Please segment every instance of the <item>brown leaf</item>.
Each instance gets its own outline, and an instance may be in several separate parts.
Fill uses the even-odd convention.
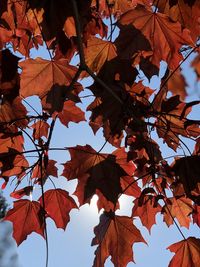
[[[172,171],[174,171],[175,175],[180,182],[182,183],[186,194],[189,196],[191,195],[191,191],[195,189],[200,181],[200,172],[199,168],[200,162],[200,156],[196,155],[192,155],[194,156],[189,156],[177,159],[172,167]]]
[[[87,45],[84,50],[85,58],[86,63],[89,68],[94,72],[98,73],[99,72],[106,61],[110,61],[111,60],[117,56],[116,48],[114,44],[108,41],[105,41],[99,38],[95,37],[91,37],[87,42]]]
[[[11,149],[13,149],[19,152],[22,152],[23,150],[24,138],[21,132],[17,131],[19,132],[10,133],[6,133],[4,134],[0,133],[0,149],[1,153],[6,153]]]
[[[107,17],[109,17],[111,13],[112,14],[116,16],[119,16],[120,14],[125,12],[133,7],[134,5],[132,0],[99,0],[98,6],[99,4],[98,10],[100,13]],[[91,6],[94,7],[96,6],[96,0],[92,0],[92,2]]]
[[[25,107],[21,102],[22,102],[21,98],[19,97],[14,98],[12,101],[8,101],[4,96],[1,106],[0,113],[0,123],[2,123],[4,125],[9,125],[10,122],[10,124],[9,128],[14,130],[16,129],[16,126],[19,127],[25,128],[27,126],[28,122],[27,118],[26,120],[27,112],[27,111]]]
[[[167,0],[160,0],[157,5],[159,9],[159,11],[164,13],[170,17],[173,21],[179,21],[183,27],[188,29],[191,31],[191,35],[195,42],[200,33],[200,29],[198,21],[200,16],[200,2],[197,0],[173,0],[175,1]]]
[[[186,227],[188,229],[191,221],[190,215],[193,209],[192,206],[192,202],[190,199],[183,197],[178,198],[172,197],[173,198],[168,198],[166,203],[162,210],[162,213],[164,213],[164,220],[168,226],[169,226],[173,224],[173,221],[172,217],[177,219],[180,225]]]
[[[35,95],[39,96],[43,101],[48,97],[48,94],[52,89],[54,93],[54,98],[50,100],[53,106],[55,101],[55,96],[62,93],[63,95],[67,94],[67,86],[69,86],[77,70],[77,68],[68,64],[68,60],[62,59],[53,61],[49,61],[41,58],[37,58],[35,59],[28,59],[24,61],[19,64],[22,69],[20,89],[20,94],[22,97],[26,97],[30,96]],[[57,106],[62,106],[65,99],[61,95],[59,99],[57,98],[57,102],[58,100]]]
[[[157,212],[161,212],[161,208],[160,204],[157,203],[156,198],[155,196],[145,195],[143,198],[143,200],[141,204],[140,198],[134,200],[134,206],[132,212],[132,216],[138,216],[140,219],[142,223],[149,231],[150,232],[153,224],[156,224],[156,220],[155,220]]]
[[[31,124],[31,128],[33,128],[33,138],[35,139],[39,139],[44,136],[45,137],[47,138],[48,134],[48,130],[50,126],[49,125],[47,122],[41,120],[39,121],[38,121],[32,125]]]
[[[41,167],[38,163],[34,168],[32,174],[32,179],[35,178],[37,178],[37,182],[41,183],[41,181],[45,182],[48,177],[49,176],[51,175],[55,177],[58,177],[57,168],[55,165],[57,162],[54,160],[48,160],[48,163],[46,167],[43,159],[42,166],[42,174],[41,171]]]
[[[187,95],[186,88],[187,84],[184,77],[181,73],[182,72],[177,71],[173,73],[173,74],[168,81],[166,85],[168,90],[174,95],[178,94],[180,97],[180,101],[181,99],[183,102]],[[169,76],[171,73],[172,72],[169,72]]]
[[[81,196],[80,202],[82,203],[84,194],[84,201],[87,202],[95,193],[98,188],[107,199],[115,204],[117,200],[119,193],[121,193],[120,177],[130,173],[133,174],[135,169],[135,165],[131,162],[127,162],[124,149],[118,149],[111,154],[105,154],[97,153],[93,148],[88,145],[84,146],[79,146],[69,149],[71,157],[71,161],[64,163],[63,177],[64,175],[69,180],[77,178],[78,180],[78,186],[75,194]]]
[[[142,242],[146,243],[141,234],[139,230],[135,227],[131,218],[124,216],[118,216],[111,212],[105,212],[101,216],[99,225],[94,228],[95,237],[92,241],[92,245],[99,245],[95,252],[96,256],[92,267],[99,267],[103,266],[106,260],[110,255],[112,263],[116,266],[126,267],[129,262],[134,261],[132,247],[133,244],[137,242]]]
[[[172,245],[167,248],[168,249],[172,252],[176,253],[175,254],[170,262],[169,267],[197,267],[199,266],[200,258],[200,239],[198,239],[194,237],[190,237],[186,239],[178,242]]]
[[[18,199],[20,199],[24,196],[30,196],[30,195],[33,190],[33,186],[27,186],[23,188],[18,190],[13,191],[10,195],[12,197]]]
[[[170,20],[166,15],[159,13],[155,13],[150,9],[146,9],[143,5],[138,5],[136,8],[129,11],[122,15],[119,21],[119,23],[123,25],[127,25],[132,24],[136,29],[140,30],[150,43],[153,52],[152,59],[152,63],[159,67],[161,59],[165,61],[169,64],[169,69],[173,70],[178,66],[180,62],[183,58],[179,51],[182,45],[188,45],[193,46],[194,44],[189,34],[189,31],[185,29],[183,31],[179,22],[174,22]],[[132,43],[138,37],[136,36],[132,36]]]
[[[76,106],[74,102],[70,100],[66,101],[65,100],[62,111],[58,113],[58,118],[59,118],[61,123],[66,126],[68,127],[68,123],[71,122],[77,123],[83,121],[85,121],[85,118],[84,113],[80,108]],[[53,116],[55,116],[57,112],[54,112]]]
[[[121,176],[120,182],[122,189],[123,194],[124,194],[137,198],[135,197],[139,197],[141,193],[141,190],[139,186],[138,185],[138,184],[134,178],[130,176],[123,176],[122,178]]]
[[[29,164],[27,160],[22,153],[18,155],[14,154],[17,151],[10,149],[10,156],[8,152],[8,157],[4,157],[1,161],[1,155],[0,158],[1,162],[3,165],[1,169],[1,175],[7,177],[15,176],[19,176],[20,177],[29,166]]]

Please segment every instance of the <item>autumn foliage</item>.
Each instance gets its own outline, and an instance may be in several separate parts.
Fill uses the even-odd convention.
[[[196,74],[197,84],[200,78],[200,0],[72,0],[68,1],[20,0],[0,0],[0,93],[1,97],[0,122],[0,160],[2,188],[8,188],[14,179],[15,189],[9,194],[15,199],[13,208],[8,211],[5,220],[13,222],[13,236],[19,246],[33,231],[47,239],[47,230],[46,217],[51,218],[57,227],[65,229],[70,220],[70,211],[90,202],[94,194],[98,196],[98,210],[104,210],[99,223],[94,229],[95,236],[91,245],[97,245],[93,267],[102,267],[109,256],[115,267],[125,267],[130,261],[134,261],[132,245],[137,242],[146,242],[134,223],[134,217],[139,218],[149,232],[156,221],[156,215],[160,214],[168,227],[175,223],[180,231],[179,225],[189,228],[190,224],[194,223],[200,226],[200,135],[199,120],[193,119],[190,115],[194,106],[198,106],[200,102],[198,98],[188,102],[187,97],[186,82],[181,70],[181,65],[193,55],[190,65]],[[105,143],[98,152],[89,145],[81,146],[78,139],[76,147],[54,147],[51,141],[58,120],[65,127],[70,127],[70,122],[77,123],[86,120],[85,113],[77,104],[85,100],[79,96],[84,94],[84,78],[93,77],[93,84],[88,88],[93,99],[85,110],[91,114],[88,122],[94,133],[101,129],[105,139]],[[172,244],[168,249],[175,254],[169,264],[170,267],[198,267],[200,262],[200,239],[193,237],[185,238],[182,233],[182,241]],[[78,198],[78,202],[63,188],[54,188],[53,178],[58,178],[57,162],[49,157],[49,151],[60,150],[69,151],[71,160],[64,162],[62,175],[68,180],[77,179],[78,183],[74,195]],[[115,215],[116,210],[120,208],[119,198],[123,194],[134,197],[132,213],[131,217]],[[149,80],[164,68],[166,69],[156,90],[144,85],[145,80]],[[32,58],[32,51],[37,51],[41,45],[49,52],[49,58]],[[171,162],[164,158],[160,140],[171,149]],[[110,143],[114,148],[112,153],[102,152],[106,143]],[[41,197],[32,200],[34,189],[40,188]],[[40,102],[40,108],[34,106],[32,96],[37,96]],[[193,139],[194,149],[188,148],[186,139]],[[32,111],[27,112],[28,105]]]

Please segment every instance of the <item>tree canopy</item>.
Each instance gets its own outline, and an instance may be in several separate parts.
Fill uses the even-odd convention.
[[[175,224],[182,237],[181,241],[171,245],[168,249],[175,254],[169,264],[170,267],[198,267],[200,260],[200,239],[195,237],[186,238],[182,232],[180,226],[188,227],[194,223],[200,226],[200,127],[200,120],[192,117],[192,110],[199,106],[200,52],[200,0],[83,0],[57,1],[33,0],[1,0],[0,19],[0,91],[1,98],[0,121],[0,158],[2,189],[9,187],[11,181],[15,183],[15,188],[9,195],[15,199],[13,206],[7,213],[5,219],[13,223],[13,236],[19,246],[34,231],[48,241],[46,218],[51,218],[57,227],[65,229],[70,220],[70,211],[90,202],[94,195],[98,196],[98,210],[103,209],[99,223],[94,229],[95,236],[91,245],[97,245],[93,267],[102,267],[109,256],[115,267],[125,267],[130,261],[134,261],[132,245],[137,242],[146,242],[140,231],[134,224],[133,218],[139,217],[144,227],[150,231],[157,214],[161,214],[167,226]],[[81,147],[78,139],[75,147],[52,147],[52,138],[57,120],[65,127],[70,127],[71,123],[87,122],[95,133],[102,129],[105,142],[97,152],[90,144]],[[72,159],[63,163],[63,175],[68,181],[77,179],[78,183],[74,194],[78,199],[78,204],[65,188],[56,188],[52,179],[58,178],[58,163],[49,157],[49,151],[68,151]],[[186,79],[182,72],[182,64],[192,59],[189,67],[195,72],[195,97],[189,102]],[[134,197],[132,213],[131,217],[117,215],[116,210],[120,209],[119,197],[123,195]],[[32,51],[37,51],[42,45],[47,51],[50,58],[32,57]],[[93,99],[84,112],[78,105],[88,97],[88,89]],[[161,82],[153,89],[145,85],[145,81],[149,81],[157,75]],[[170,161],[162,155],[164,146],[171,149]],[[109,142],[114,148],[112,153],[104,152],[104,147]],[[86,88],[83,81],[90,76],[93,80],[92,85]],[[35,199],[33,194],[36,187],[41,189],[41,196]],[[39,98],[39,107],[34,105],[33,96]],[[188,140],[193,142],[192,148],[187,145]],[[91,113],[89,121],[85,115]],[[27,111],[28,105],[32,111]],[[164,145],[160,145],[160,139]]]

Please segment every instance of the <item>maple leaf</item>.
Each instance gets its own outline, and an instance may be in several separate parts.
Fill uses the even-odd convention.
[[[197,38],[200,34],[200,29],[198,23],[195,23],[199,20],[200,14],[200,2],[197,0],[173,0],[175,1],[167,0],[160,0],[157,5],[159,9],[159,11],[165,13],[165,14],[170,16],[170,18],[174,21],[179,21],[183,27],[188,29],[191,31],[191,35],[195,42]]]
[[[161,98],[165,97],[163,96],[159,97],[153,104],[153,108],[155,112],[155,114],[159,114],[159,110],[162,112],[162,116],[156,115],[157,119],[155,125],[157,129],[158,136],[164,139],[168,146],[175,150],[176,150],[179,145],[180,140],[178,134],[186,137],[190,136],[197,137],[200,135],[200,129],[198,123],[196,124],[193,120],[191,125],[187,126],[187,123],[190,121],[186,118],[191,110],[191,105],[179,101],[179,95],[177,95],[165,100]],[[162,91],[161,95],[164,93]]]
[[[65,3],[61,0],[57,0],[56,2],[53,0],[48,1],[48,4],[45,0],[39,1],[35,0],[33,1],[29,1],[30,8],[38,10],[39,9],[43,9],[44,11],[43,19],[40,25],[42,29],[43,35],[45,40],[49,41],[55,38],[58,32],[62,31],[65,22],[68,17],[72,17],[74,15],[73,10],[72,3],[68,1],[68,2]],[[77,6],[79,14],[80,21],[84,20],[85,17],[87,17],[90,11],[90,1],[86,0],[82,0],[82,1],[77,2]],[[54,21],[54,23],[51,22]]]
[[[96,12],[92,12],[89,17],[88,22],[87,22],[85,27],[84,28],[84,40],[87,40],[92,36],[90,35],[95,36],[97,34],[99,34],[102,38],[107,37],[108,30],[108,26],[105,24],[100,15]]]
[[[105,198],[103,194],[102,194],[100,190],[97,189],[96,192],[97,197],[98,195],[97,206],[99,212],[101,209],[105,209],[103,210],[107,212],[111,211],[114,211],[120,208],[120,205],[118,201],[116,204],[115,204]]]
[[[164,220],[168,226],[169,226],[173,224],[173,221],[172,217],[175,218],[177,218],[178,221],[181,226],[186,226],[184,227],[189,228],[189,223],[190,225],[191,220],[189,216],[191,213],[193,209],[192,206],[192,201],[184,196],[179,198],[171,197],[173,198],[168,198],[165,205],[162,210],[162,213],[164,213]]]
[[[62,111],[58,113],[58,118],[59,118],[61,123],[66,126],[68,127],[68,123],[70,122],[74,122],[77,123],[83,121],[85,121],[85,118],[84,113],[80,108],[76,106],[74,102],[70,100],[66,101],[65,100]],[[54,112],[53,116],[55,116],[57,112]]]
[[[9,152],[10,156],[9,157],[5,157],[1,159],[1,156],[4,156],[0,154],[0,160],[2,164],[1,171],[1,175],[5,177],[17,176],[20,177],[25,173],[26,168],[30,167],[29,166],[29,164],[27,160],[24,156],[25,155],[21,154],[17,155],[17,151],[12,149],[10,149]]]
[[[116,16],[118,16],[126,11],[130,9],[134,6],[132,2],[132,0],[99,0],[98,2],[98,6],[95,5],[97,5],[96,0],[92,0],[91,6],[94,8],[95,7],[97,8],[98,12],[99,12],[104,16],[109,17],[111,13],[112,14]]]
[[[49,160],[48,158],[48,162],[46,165],[43,159],[42,164],[42,169],[41,171],[41,167],[38,163],[34,168],[32,174],[32,179],[35,178],[37,178],[36,181],[37,182],[41,183],[41,181],[44,183],[48,177],[49,176],[51,175],[55,177],[58,177],[57,168],[55,165],[57,162],[54,160]]]
[[[172,171],[174,171],[175,175],[179,181],[183,184],[184,189],[187,195],[189,196],[191,195],[191,191],[195,189],[196,188],[198,183],[200,183],[199,165],[200,163],[200,156],[196,155],[192,155],[194,156],[189,156],[178,159],[177,159],[172,167]]]
[[[39,234],[43,237],[44,237],[44,226],[42,214],[42,210],[40,205],[39,202],[26,200],[19,200],[14,202],[14,207],[10,210],[7,213],[4,219],[5,220],[11,221],[13,224],[13,236],[17,243],[17,245],[20,245],[27,237],[27,236],[33,232],[35,232]]]
[[[118,216],[111,212],[104,212],[100,217],[99,225],[94,228],[95,237],[92,241],[92,245],[99,245],[95,253],[96,256],[92,267],[102,267],[109,256],[111,256],[111,260],[115,266],[125,267],[130,261],[134,261],[133,256],[132,245],[137,242],[142,242],[146,243],[141,234],[139,230],[134,226],[133,221],[130,217],[122,216]]]
[[[188,31],[185,29],[182,31],[180,23],[171,21],[166,15],[159,13],[155,13],[150,9],[146,9],[143,5],[139,5],[134,9],[130,10],[122,15],[118,22],[122,25],[127,25],[132,24],[136,29],[140,30],[150,43],[153,53],[151,62],[159,67],[161,59],[167,62],[171,70],[174,70],[179,64],[179,63],[183,58],[179,51],[182,45],[188,45],[193,46],[194,44],[190,36]],[[137,34],[134,36],[132,36],[132,41],[129,42],[135,42],[135,39],[137,39]]]
[[[38,48],[38,43],[42,46],[41,36],[38,38],[41,32],[38,25],[41,21],[43,12],[42,10],[37,11],[36,8],[34,11],[28,8],[27,1],[23,1],[22,3],[14,1],[9,1],[7,5],[7,11],[2,14],[2,22],[3,26],[12,32],[12,36],[11,40],[13,45],[13,49],[20,51],[20,53],[28,57],[30,49],[34,47]]]
[[[142,223],[149,231],[150,232],[153,224],[156,224],[155,217],[158,212],[161,212],[161,207],[159,203],[157,201],[155,196],[148,195],[144,195],[143,197],[142,195],[142,201],[141,203],[141,198],[138,198],[134,200],[134,206],[132,212],[132,216],[138,216],[140,219]]]
[[[184,77],[181,73],[182,72],[177,71],[173,73],[173,74],[167,82],[166,87],[173,95],[176,95],[178,93],[179,96],[181,101],[185,101],[184,100],[187,95],[186,88],[187,84]],[[169,77],[172,73],[173,72],[169,72]]]
[[[5,99],[3,97],[3,103],[1,104],[0,117],[0,123],[7,124],[9,125],[9,123],[11,124],[9,128],[14,130],[16,129],[16,126],[19,127],[25,128],[27,126],[28,122],[27,118],[26,120],[27,112],[27,111],[23,104],[20,102],[22,101],[20,97],[17,97],[10,101],[6,99],[6,96]]]
[[[179,267],[177,266],[186,267],[197,267],[199,266],[200,258],[200,239],[198,239],[194,237],[190,237],[186,239],[173,244],[166,249],[168,249],[172,252],[176,253],[175,254],[170,262],[169,267]]]
[[[95,37],[91,37],[88,41],[87,39],[87,44],[84,50],[85,57],[85,61],[88,67],[94,72],[98,73],[106,61],[110,61],[111,60],[117,56],[117,53],[116,48],[114,44],[108,41],[101,40],[100,38]]]
[[[133,177],[129,176],[123,176],[122,178],[121,176],[120,182],[122,189],[123,194],[124,194],[134,197],[139,197],[141,193],[141,190],[136,181]]]
[[[27,186],[23,188],[18,190],[13,191],[10,195],[10,196],[14,198],[19,199],[26,195],[26,196],[30,196],[30,194],[31,194],[33,190],[33,186]]]
[[[54,190],[49,190],[44,193],[45,209],[47,213],[46,216],[49,217],[54,220],[55,224],[56,224],[57,228],[61,228],[65,230],[65,229],[67,225],[70,220],[69,213],[72,209],[77,208],[77,206],[75,202],[72,197],[70,197],[67,191],[60,189],[52,189]],[[38,201],[42,204],[43,202],[43,197],[41,196]]]
[[[52,106],[55,101],[55,97],[59,94],[63,93],[63,96],[68,93],[67,90],[67,86],[69,86],[77,70],[77,68],[68,64],[68,60],[63,59],[52,61],[45,60],[41,58],[33,59],[28,59],[24,61],[19,64],[22,69],[20,88],[20,96],[25,97],[36,95],[40,97],[40,99],[45,99],[50,91],[53,90],[54,98],[51,100]],[[60,99],[57,100],[61,103],[61,107],[65,99],[62,99],[62,96],[60,94]],[[62,85],[64,87],[64,93]],[[58,91],[62,89],[62,92]]]
[[[8,30],[2,27],[1,26],[0,24],[0,49],[2,49],[6,43],[11,41],[12,37],[13,34],[11,30]]]
[[[87,111],[92,111],[92,114],[90,118],[90,125],[94,133],[96,134],[100,127],[103,127],[103,131],[105,139],[114,146],[119,148],[123,137],[122,128],[124,128],[124,122],[122,116],[123,112],[123,108],[118,101],[117,101],[113,98],[107,98],[107,101],[101,101],[100,98],[96,98],[87,108]],[[104,99],[106,99],[105,96]]]
[[[8,153],[10,149],[13,149],[19,152],[22,152],[23,150],[24,138],[21,132],[17,131],[18,132],[10,133],[0,133],[0,149],[1,153]]]
[[[39,139],[43,136],[47,138],[48,134],[48,130],[50,126],[49,125],[47,122],[41,120],[39,121],[38,121],[32,125],[31,124],[31,128],[33,128],[33,138],[35,139]]]
[[[119,193],[121,193],[120,178],[121,176],[125,176],[127,172],[133,174],[135,169],[135,165],[131,162],[127,162],[126,157],[125,158],[126,153],[124,149],[118,149],[111,154],[112,155],[98,153],[91,147],[88,145],[84,146],[77,146],[73,148],[68,148],[71,156],[71,161],[64,163],[64,169],[62,175],[69,179],[69,180],[77,178],[78,180],[78,192],[76,190],[76,194],[80,192],[81,197],[84,193],[84,201],[88,201],[95,193],[96,189],[99,189],[108,200],[116,203]],[[82,203],[82,196],[80,200],[81,204]],[[109,172],[107,171],[109,168]]]

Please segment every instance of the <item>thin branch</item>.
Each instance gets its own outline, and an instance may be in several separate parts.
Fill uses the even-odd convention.
[[[80,61],[80,65],[82,69],[83,70],[84,70],[86,65],[85,61],[83,45],[81,35],[82,37],[81,31],[82,33],[81,28],[80,21],[79,17],[78,8],[76,0],[71,0],[72,5],[73,9],[75,22],[76,32],[77,36],[78,46]]]

